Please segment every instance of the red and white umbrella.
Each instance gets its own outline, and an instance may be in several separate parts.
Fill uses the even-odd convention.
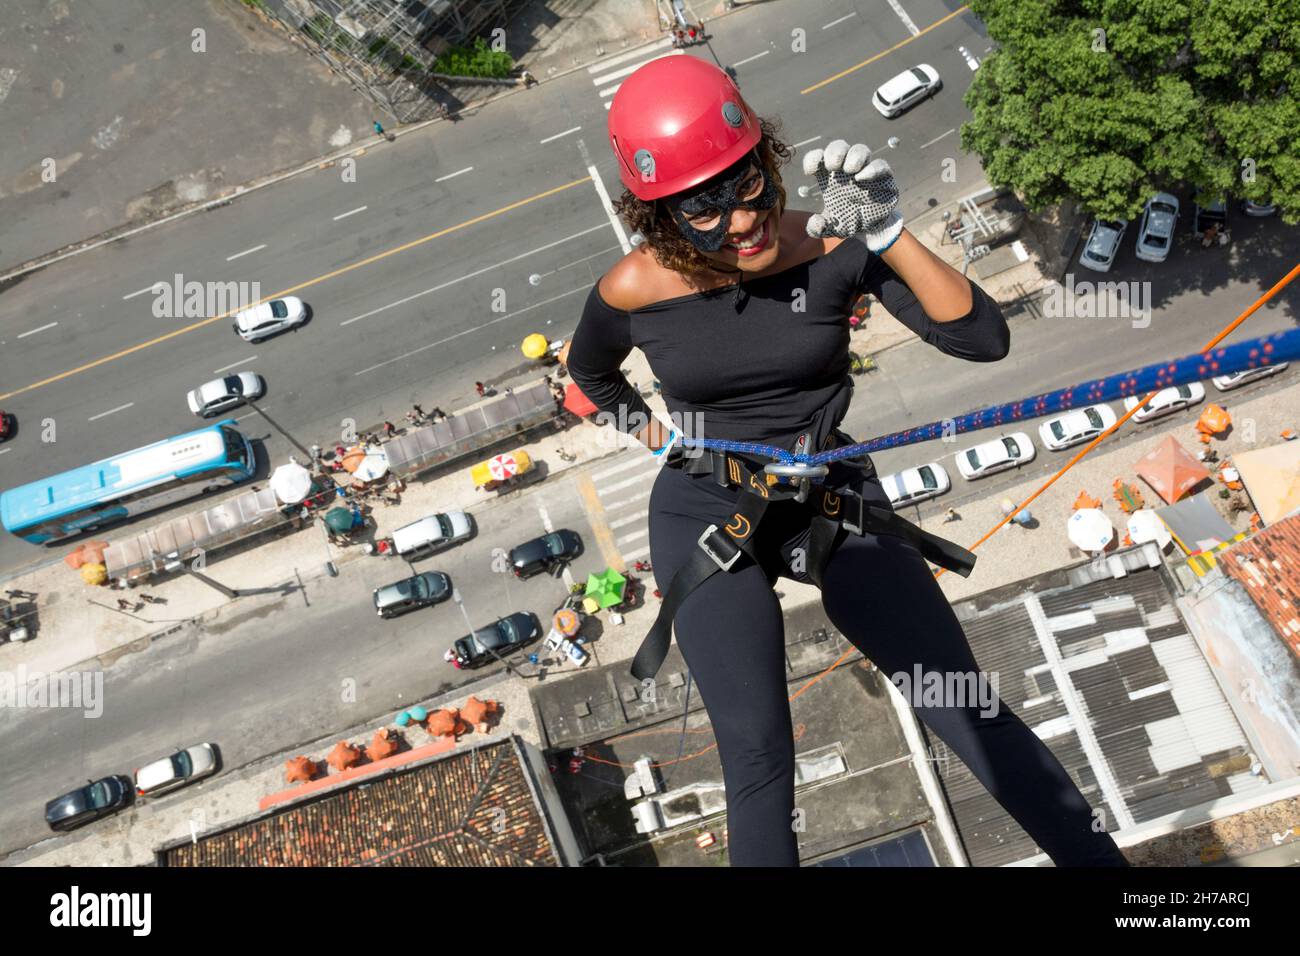
[[[494,480],[500,481],[519,474],[519,465],[514,455],[508,453],[495,456],[487,461],[487,465],[489,472]]]

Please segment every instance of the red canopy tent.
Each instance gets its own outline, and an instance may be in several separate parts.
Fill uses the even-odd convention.
[[[1137,462],[1135,470],[1167,503],[1172,504],[1204,480],[1211,477],[1211,473],[1173,437],[1169,436],[1155,448]]]
[[[586,417],[596,412],[597,408],[574,383],[570,383],[566,389],[563,407],[579,417]]]

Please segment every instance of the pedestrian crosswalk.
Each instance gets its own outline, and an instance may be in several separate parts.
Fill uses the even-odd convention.
[[[622,80],[646,63],[667,56],[683,55],[684,51],[679,49],[671,49],[671,37],[666,37],[658,41],[629,52],[610,57],[591,65],[587,69],[606,109],[610,108],[613,97],[621,85]]]
[[[610,464],[593,472],[590,476],[604,513],[604,520],[613,536],[615,546],[626,563],[648,558],[650,552],[648,534],[648,507],[650,494],[660,466],[658,461],[636,449],[615,457]]]

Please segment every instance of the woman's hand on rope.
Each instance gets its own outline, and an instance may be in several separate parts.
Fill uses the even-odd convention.
[[[807,233],[814,238],[833,236],[844,238],[859,236],[873,253],[880,254],[896,240],[902,231],[903,219],[899,209],[899,191],[889,164],[883,159],[870,160],[871,150],[864,144],[849,145],[845,140],[834,140],[824,149],[814,149],[804,156],[803,167],[805,175],[814,175],[822,195],[823,211],[812,215],[807,222]]]

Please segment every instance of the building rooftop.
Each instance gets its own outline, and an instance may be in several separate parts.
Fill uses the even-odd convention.
[[[1260,612],[1296,658],[1300,660],[1300,514],[1282,519],[1237,544],[1220,557],[1220,565],[1228,576],[1242,586]]]

